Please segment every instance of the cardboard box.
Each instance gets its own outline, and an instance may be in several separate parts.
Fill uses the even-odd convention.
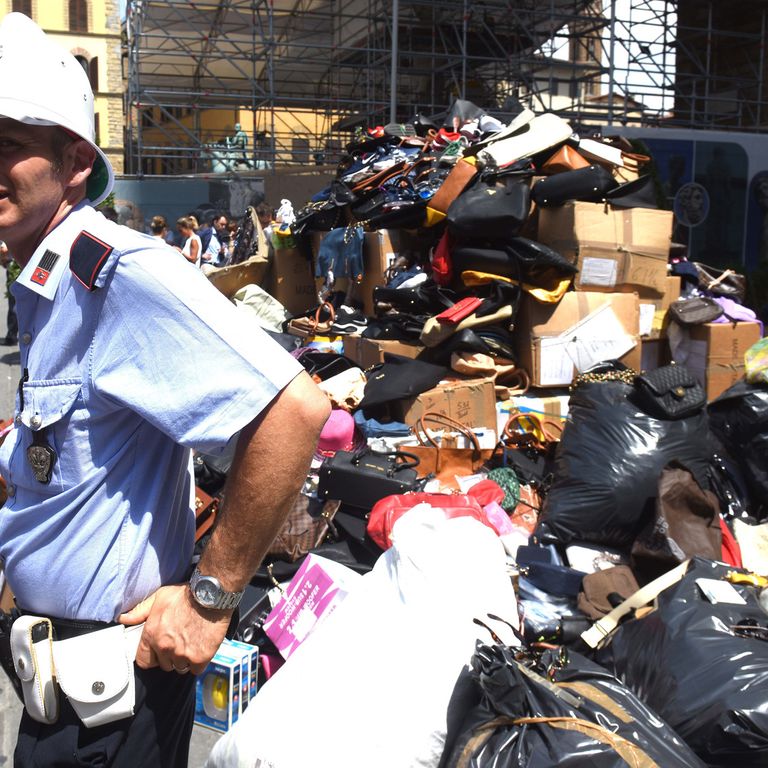
[[[580,292],[568,292],[557,305],[541,304],[528,295],[523,294],[515,330],[515,339],[518,363],[528,372],[533,386],[542,387],[557,387],[569,385],[576,374],[603,360],[618,358],[629,367],[638,371],[641,363],[641,347],[639,333],[639,299],[636,293],[614,293]]]
[[[257,256],[240,263],[216,269],[206,273],[209,281],[213,285],[229,299],[240,289],[245,285],[254,284],[261,286],[268,274],[269,261],[261,256]]]
[[[644,341],[665,338],[667,333],[669,305],[680,297],[681,277],[667,275],[664,283],[665,289],[663,295],[659,296],[652,291],[642,288],[637,289],[640,303],[639,331]]]
[[[351,359],[360,367],[365,370],[384,361],[384,353],[390,353],[414,359],[426,348],[419,344],[393,340],[368,339],[357,335],[346,335],[344,339],[344,354]]]
[[[386,285],[385,275],[387,270],[394,262],[397,256],[399,248],[399,230],[378,230],[365,233],[363,248],[363,279],[361,283],[356,285],[350,285],[348,279],[344,278],[336,279],[336,290],[347,291],[351,298],[360,301],[363,305],[365,314],[370,316],[374,314],[373,307],[373,287]],[[316,265],[317,255],[325,232],[313,232],[311,238],[313,257]],[[323,281],[320,277],[317,282],[321,285]]]
[[[746,351],[761,338],[760,323],[741,322],[736,324],[728,323],[709,323],[692,327],[689,332],[690,338],[689,353],[684,365],[695,374],[704,386],[708,401],[713,400],[742,378],[745,372],[744,357]]]
[[[318,299],[316,290],[312,263],[297,248],[287,248],[274,251],[265,289],[287,309],[293,315],[302,314],[318,304]]]
[[[431,411],[445,415],[469,427],[481,427],[496,430],[496,402],[494,382],[488,378],[477,378],[473,379],[453,379],[442,382],[436,387],[414,397],[393,402],[389,406],[389,414],[393,420],[405,423],[410,426],[416,424],[424,413]]]
[[[615,208],[599,203],[573,202],[557,207],[541,209],[539,216],[538,239],[556,250],[578,266],[579,272],[574,279],[574,287],[578,290],[614,292],[620,286],[643,287],[663,296],[667,271],[667,263],[672,231],[672,212],[645,208]]]

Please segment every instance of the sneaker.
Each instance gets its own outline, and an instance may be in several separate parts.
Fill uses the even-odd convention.
[[[343,304],[336,312],[336,319],[330,329],[330,333],[336,335],[352,334],[361,333],[367,326],[367,319],[363,313]]]
[[[386,135],[403,138],[408,137],[412,137],[417,136],[415,126],[411,124],[403,124],[391,123],[384,126],[383,130]]]

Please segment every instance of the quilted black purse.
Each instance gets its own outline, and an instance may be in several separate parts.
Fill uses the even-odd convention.
[[[634,383],[635,389],[635,401],[647,414],[659,419],[679,419],[700,411],[706,403],[706,397],[702,386],[688,369],[680,365],[669,365],[637,376]]]
[[[370,510],[376,502],[388,495],[399,494],[414,490],[419,486],[415,467],[419,465],[419,459],[413,454],[401,451],[384,454],[372,452],[365,448],[358,452],[337,451],[333,457],[325,460],[319,471],[318,497],[323,500],[332,499],[360,509]]]

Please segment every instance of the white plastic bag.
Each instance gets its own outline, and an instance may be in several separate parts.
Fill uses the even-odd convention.
[[[493,531],[472,518],[446,519],[442,512],[423,505],[400,518],[392,529],[393,546],[379,558],[373,570],[358,581],[342,604],[322,623],[260,691],[236,725],[214,747],[205,768],[240,768],[267,765],[277,768],[400,768],[437,766],[444,747],[448,703],[460,671],[471,659],[477,639],[490,640],[487,631],[472,622],[493,613],[517,625],[517,607],[511,581],[506,571],[504,548]],[[515,643],[509,628],[494,622],[493,627],[506,642]]]

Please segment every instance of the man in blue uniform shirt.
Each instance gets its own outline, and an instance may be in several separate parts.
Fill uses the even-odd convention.
[[[305,475],[329,406],[296,361],[256,328],[249,326],[235,308],[180,256],[169,256],[163,243],[110,222],[92,208],[106,197],[113,184],[112,167],[93,139],[93,95],[82,67],[25,16],[12,12],[0,23],[0,233],[23,270],[15,286],[22,372],[13,429],[0,449],[0,473],[6,480],[10,497],[0,513],[0,556],[19,607],[28,614],[50,618],[59,641],[114,624],[143,625],[136,655],[135,715],[86,730],[62,693],[56,722],[37,722],[24,710],[15,757],[16,765],[186,766],[194,700],[194,674],[202,672],[221,643],[240,594],[261,561]],[[194,488],[189,449],[218,453],[239,433],[219,523],[193,574],[189,573],[194,540]],[[97,699],[105,684],[96,680],[91,693]],[[85,671],[97,660],[83,659]]]

